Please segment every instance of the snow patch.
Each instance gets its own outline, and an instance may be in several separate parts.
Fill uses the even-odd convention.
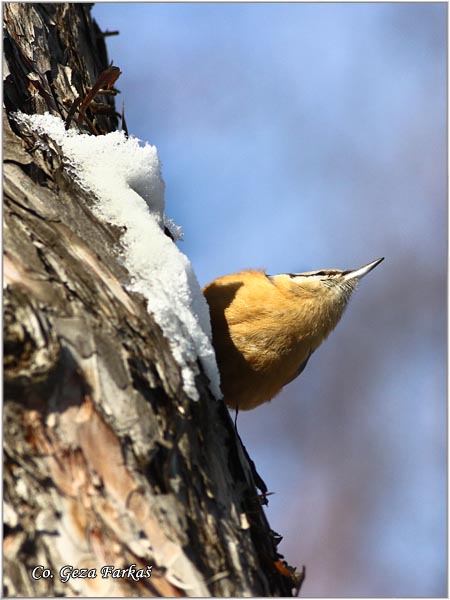
[[[68,172],[83,189],[94,194],[96,199],[93,209],[97,217],[112,224],[123,227],[121,258],[130,275],[129,290],[139,292],[146,298],[148,311],[153,314],[170,344],[174,356],[181,368],[184,391],[194,400],[199,399],[195,384],[196,360],[199,359],[210,381],[210,389],[217,398],[221,396],[219,375],[211,342],[211,329],[208,307],[189,260],[164,233],[165,226],[179,239],[179,229],[165,216],[164,185],[156,147],[131,136],[127,138],[123,132],[113,132],[103,136],[81,134],[72,129],[66,131],[63,120],[47,113],[43,115],[27,115],[16,112],[14,119],[39,135],[42,145],[47,147],[46,136],[59,146]]]

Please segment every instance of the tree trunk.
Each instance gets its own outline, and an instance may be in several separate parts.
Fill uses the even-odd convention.
[[[4,332],[5,397],[3,418],[4,446],[4,596],[289,596],[301,578],[282,562],[276,550],[277,537],[268,526],[249,464],[225,407],[211,396],[207,378],[197,364],[196,384],[200,398],[196,403],[183,392],[180,370],[168,343],[140,295],[125,291],[128,274],[118,259],[121,230],[98,220],[90,209],[95,199],[72,183],[59,152],[41,146],[10,117],[13,110],[33,114],[48,111],[66,120],[73,106],[73,117],[87,133],[106,133],[117,128],[112,95],[100,100],[111,108],[95,118],[89,105],[84,118],[77,119],[84,99],[108,64],[104,38],[90,15],[90,4],[4,4]],[[109,565],[117,570],[103,578],[101,568]]]

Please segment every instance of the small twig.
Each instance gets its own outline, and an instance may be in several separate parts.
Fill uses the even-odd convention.
[[[98,77],[90,91],[86,94],[84,98],[80,95],[73,101],[65,122],[65,129],[68,130],[78,108],[77,126],[81,126],[83,120],[86,122],[92,133],[99,136],[99,132],[86,114],[88,107],[92,104],[99,113],[105,114],[114,112],[113,108],[103,104],[94,102],[94,99],[97,94],[110,94],[115,95],[116,91],[113,87],[121,72],[119,68],[114,66],[109,66]]]
[[[114,66],[110,66],[101,73],[94,84],[90,91],[83,100],[79,112],[79,116],[77,120],[77,124],[80,125],[85,116],[85,112],[97,93],[101,90],[111,90],[115,82],[121,74],[120,68]]]
[[[99,32],[96,37],[103,38],[105,37],[118,35],[121,33],[117,30],[115,30],[111,31],[107,30],[103,32]]]
[[[70,126],[72,120],[74,116],[76,111],[82,100],[81,96],[78,96],[73,102],[65,121],[65,129],[68,130]]]
[[[122,104],[122,113],[121,117],[122,127],[122,131],[124,131],[125,135],[127,138],[129,137],[127,125],[126,126],[125,114],[124,101]]]

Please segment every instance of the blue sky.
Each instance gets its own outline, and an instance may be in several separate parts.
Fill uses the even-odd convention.
[[[267,512],[272,527],[284,536],[281,548],[290,564],[307,565],[308,576],[302,593],[307,596],[446,596],[446,334],[447,155],[446,8],[445,3],[401,3],[165,4],[101,3],[92,9],[101,29],[120,29],[120,36],[107,38],[110,59],[122,69],[118,107],[124,101],[129,132],[157,146],[166,184],[166,213],[182,226],[186,240],[179,246],[189,256],[202,286],[218,275],[249,267],[266,268],[269,273],[357,267],[383,255],[387,260],[364,280],[337,329],[314,356],[304,373],[269,405],[238,417],[239,431],[273,495]]]

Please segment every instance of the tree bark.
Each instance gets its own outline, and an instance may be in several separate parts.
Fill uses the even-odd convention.
[[[80,103],[108,65],[104,39],[86,4],[18,4],[4,4],[4,330],[4,367],[5,395],[3,419],[4,445],[4,594],[8,596],[290,596],[300,578],[282,560],[275,547],[279,539],[268,527],[250,467],[224,404],[212,398],[199,364],[196,382],[201,400],[193,402],[183,391],[180,369],[161,330],[147,310],[143,297],[125,290],[128,274],[118,259],[121,231],[96,219],[90,209],[95,199],[74,184],[57,149],[44,148],[11,119],[11,112],[42,113],[47,111],[66,119],[74,101]],[[88,133],[106,133],[117,128],[115,112],[94,117],[90,107],[78,126]],[[129,570],[118,577],[102,578],[100,569],[107,564],[117,569],[152,567],[151,575],[138,579]],[[75,573],[66,582],[59,572],[66,565],[88,571]],[[114,109],[113,97],[100,100]]]

